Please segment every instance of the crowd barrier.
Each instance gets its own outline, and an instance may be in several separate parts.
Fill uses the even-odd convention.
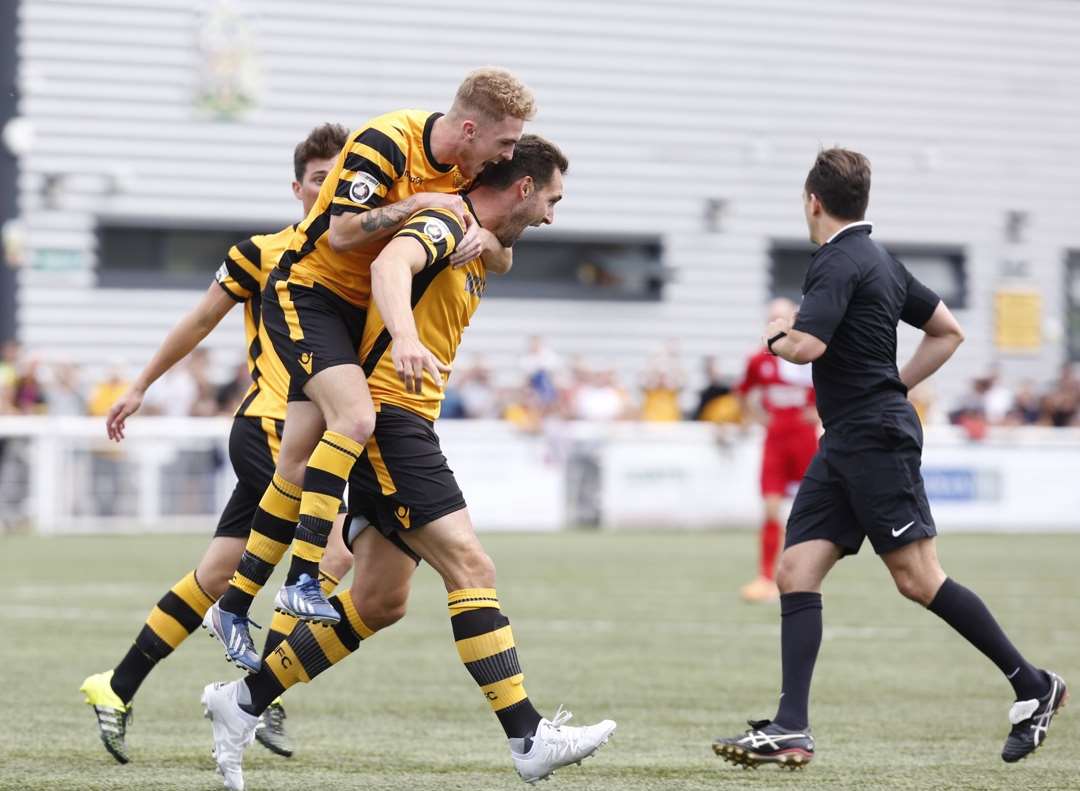
[[[479,530],[558,530],[570,527],[621,529],[748,527],[759,522],[760,430],[692,423],[656,424],[554,422],[531,434],[501,421],[446,421],[438,424],[443,447],[468,502],[473,520]],[[119,445],[106,440],[100,418],[4,417],[0,419],[0,520],[6,529],[30,529],[43,534],[210,530],[235,481],[227,456],[228,418],[186,419],[136,417],[128,423],[127,439]],[[940,531],[1080,531],[1080,429],[1029,427],[993,429],[978,442],[951,426],[927,428],[923,473]]]

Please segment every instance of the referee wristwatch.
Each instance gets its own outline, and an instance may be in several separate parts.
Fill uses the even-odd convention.
[[[773,344],[782,338],[787,337],[787,331],[780,331],[767,339],[767,348],[770,354],[777,357],[777,353],[773,349]]]

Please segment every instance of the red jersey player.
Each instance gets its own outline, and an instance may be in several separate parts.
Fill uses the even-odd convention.
[[[761,476],[761,487],[765,508],[765,520],[760,533],[760,567],[758,577],[740,589],[741,597],[748,601],[774,601],[779,595],[774,579],[776,560],[782,545],[783,528],[780,522],[781,500],[797,487],[817,449],[818,419],[809,367],[794,365],[763,350],[749,358],[744,378],[736,390],[750,413],[766,426]],[[769,304],[769,321],[782,317],[794,320],[796,305],[788,299],[776,299]]]

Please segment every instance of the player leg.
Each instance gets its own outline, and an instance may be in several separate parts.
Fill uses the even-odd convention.
[[[775,581],[775,566],[782,542],[783,530],[780,521],[780,511],[787,478],[785,474],[783,449],[778,439],[770,435],[766,439],[763,451],[761,474],[761,485],[764,508],[764,520],[759,533],[759,571],[757,577],[740,589],[741,599],[750,602],[775,601],[779,595]]]
[[[363,447],[356,439],[370,434],[374,413],[356,354],[366,314],[324,289],[300,287],[275,273],[265,287],[260,341],[275,354],[289,374],[288,414],[277,473],[267,493],[269,507],[256,517],[264,522],[270,540],[251,547],[251,562],[238,575],[221,603],[224,632],[240,635],[238,639],[225,645],[235,647],[239,663],[247,670],[258,670],[259,656],[246,648],[247,612],[252,601],[294,538],[294,556],[283,597],[280,592],[275,605],[300,618],[336,622],[337,616],[318,586],[318,570],[344,486],[339,473],[346,474]],[[253,524],[252,541],[260,531],[260,524]],[[241,620],[234,631],[230,625],[234,617]],[[334,390],[340,387],[353,387],[349,393]],[[329,411],[330,423],[324,419],[324,407]]]
[[[363,371],[359,365],[353,344],[350,361],[328,366],[311,377],[304,386],[304,394],[318,406],[325,420],[326,427],[309,459],[303,475],[303,490],[300,501],[299,519],[293,544],[293,555],[284,586],[275,598],[275,607],[303,620],[331,624],[339,622],[339,615],[326,599],[317,583],[319,565],[324,555],[333,522],[338,512],[349,476],[375,426],[375,413]]]
[[[814,757],[814,741],[809,728],[809,694],[823,629],[821,584],[828,573],[840,557],[859,551],[863,537],[841,487],[822,456],[817,456],[797,495],[787,525],[786,546],[780,558],[777,579],[780,596],[781,624],[781,693],[777,712],[772,720],[750,720],[750,730],[739,736],[718,738],[713,745],[714,751],[726,760],[746,767],[772,762],[793,769],[801,768]]]
[[[860,492],[857,510],[877,553],[881,556],[901,593],[938,615],[994,663],[1013,687],[1017,699],[1009,713],[1012,728],[1002,753],[1003,759],[1010,762],[1021,759],[1041,745],[1055,712],[1067,698],[1066,686],[1057,674],[1047,673],[1030,664],[1013,645],[981,599],[975,593],[947,577],[938,560],[935,541],[936,530],[921,474],[922,429],[913,409],[887,412],[880,417],[881,446],[860,456],[850,476]]]
[[[1018,761],[1042,745],[1053,717],[1068,698],[1067,688],[1061,677],[1032,665],[1012,643],[981,598],[973,591],[947,577],[938,560],[934,537],[918,539],[883,554],[882,558],[902,595],[918,603],[937,615],[995,664],[1012,686],[1015,698],[1009,713],[1011,728],[1001,756],[1007,762]]]
[[[308,682],[355,651],[365,639],[403,618],[417,560],[375,530],[365,528],[351,544],[355,559],[352,588],[329,599],[341,618],[332,628],[301,622],[269,655],[259,671],[238,681],[208,685],[204,690],[202,700],[207,717],[212,720],[215,759],[229,789],[243,789],[242,757],[244,749],[256,736],[259,719],[285,690],[299,682]]]
[[[324,430],[322,414],[314,404],[306,401],[289,401],[273,474],[258,503],[250,522],[250,531],[240,563],[224,595],[207,613],[204,624],[209,632],[223,643],[228,659],[242,669],[255,672],[261,663],[250,634],[248,612],[254,597],[266,583],[292,541],[300,508],[300,487],[291,481],[301,480],[308,457]]]
[[[94,708],[101,738],[107,750],[121,763],[127,763],[126,730],[136,692],[158,663],[169,656],[198,626],[213,602],[225,590],[242,554],[260,483],[266,479],[273,464],[267,438],[257,419],[235,418],[230,432],[229,454],[239,481],[220,517],[215,534],[197,568],[186,574],[167,591],[152,609],[128,651],[113,669],[87,677],[80,689]]]
[[[520,776],[530,783],[547,777],[559,767],[578,762],[591,755],[610,738],[616,726],[610,719],[584,728],[564,725],[571,715],[560,708],[552,720],[541,717],[527,695],[510,622],[502,612],[495,588],[495,566],[476,536],[467,509],[462,508],[418,528],[404,531],[402,536],[408,545],[441,575],[448,594],[448,606],[453,634],[460,658],[488,701],[508,738],[513,760]]]
[[[86,702],[94,708],[100,737],[107,751],[121,764],[129,762],[126,744],[126,731],[133,707],[134,694],[160,661],[168,657],[199,626],[206,611],[228,583],[230,563],[233,569],[243,551],[244,540],[239,538],[216,537],[212,540],[197,569],[189,572],[174,584],[154,606],[126,654],[112,670],[88,676],[80,687]]]
[[[342,538],[342,528],[345,521],[345,512],[340,512],[335,520],[325,555],[319,568],[319,585],[325,596],[330,596],[353,564],[353,557]],[[284,757],[290,757],[294,750],[285,728],[286,711],[280,698],[276,698],[260,714],[255,736],[257,741],[271,751]],[[262,651],[262,660],[264,664],[272,651],[289,636],[299,620],[289,614],[279,611],[274,613]]]

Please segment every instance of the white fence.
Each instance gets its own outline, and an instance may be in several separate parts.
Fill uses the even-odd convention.
[[[442,421],[439,428],[445,450],[480,530],[555,530],[580,525],[619,529],[750,526],[759,519],[758,480],[761,435],[756,431],[722,430],[705,424],[553,423],[538,434],[527,434],[499,421]],[[0,518],[7,527],[28,526],[42,533],[211,530],[235,480],[227,458],[228,419],[135,418],[129,424],[128,437],[120,446],[106,441],[101,419],[81,418],[0,418]],[[1039,531],[1080,530],[1080,430],[1029,428],[992,430],[988,438],[975,444],[949,426],[928,429],[923,472],[940,530]]]

